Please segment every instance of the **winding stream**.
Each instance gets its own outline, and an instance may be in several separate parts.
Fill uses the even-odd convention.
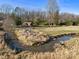
[[[24,46],[26,47],[22,46],[22,45],[18,40],[10,38],[12,37],[11,33],[6,33],[4,37],[5,41],[9,47],[10,49],[15,50],[19,52],[26,50],[29,51],[46,51],[50,50],[51,46],[54,46],[55,43],[58,43],[64,42],[69,40],[74,37],[71,35],[65,35],[58,37],[49,38],[49,40],[45,42],[41,43],[40,41],[40,46],[35,47],[31,46]],[[46,47],[49,46],[49,48]],[[38,42],[37,44],[39,44]],[[56,41],[57,41],[58,42],[56,42]]]

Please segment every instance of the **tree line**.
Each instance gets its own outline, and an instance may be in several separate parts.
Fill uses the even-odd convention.
[[[79,25],[79,16],[77,15],[66,13],[59,13],[59,11],[58,7],[54,5],[53,7],[51,6],[52,4],[48,6],[51,7],[47,9],[50,9],[48,11],[44,11],[38,10],[39,11],[32,10],[28,10],[24,8],[18,7],[14,8],[13,9],[11,5],[8,5],[4,4],[0,6],[0,17],[2,14],[4,18],[5,16],[7,20],[5,20],[6,24],[7,24],[11,23],[9,24],[13,23],[14,25],[14,22],[16,26],[20,26],[25,22],[32,22],[32,24],[30,25],[35,26],[61,26],[65,25],[66,26],[75,25]],[[7,22],[8,20],[9,22],[10,23]]]

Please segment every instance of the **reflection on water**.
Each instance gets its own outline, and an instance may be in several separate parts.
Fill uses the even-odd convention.
[[[60,41],[67,41],[71,39],[73,37],[69,36],[63,36],[57,39]]]
[[[6,32],[5,39],[5,40],[8,46],[13,50],[20,51],[18,52],[26,50],[29,51],[35,51],[33,52],[37,51],[42,52],[47,51],[45,52],[50,51],[52,51],[55,44],[58,43],[64,42],[69,40],[74,36],[68,35],[66,35],[55,38],[50,38],[48,41],[44,42],[44,44],[40,46],[35,47],[31,46],[25,46],[25,49],[20,42],[19,44],[19,41],[14,39],[11,39],[11,34],[7,33]],[[57,40],[52,40],[55,39]],[[9,35],[10,35],[10,36],[9,37]],[[52,49],[51,50],[51,48],[52,48]]]

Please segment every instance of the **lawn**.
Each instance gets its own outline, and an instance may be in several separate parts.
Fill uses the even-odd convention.
[[[35,26],[34,31],[40,31],[50,35],[54,35],[53,36],[62,34],[73,33],[79,33],[79,26],[64,26],[60,27],[36,27]]]

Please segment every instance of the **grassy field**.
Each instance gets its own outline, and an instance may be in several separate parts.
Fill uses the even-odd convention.
[[[79,59],[79,40],[78,39],[79,37],[75,37],[77,38],[73,38],[64,44],[66,44],[66,47],[60,46],[62,45],[58,45],[54,46],[57,48],[52,52],[42,52],[38,53],[38,52],[33,53],[25,51],[22,52],[18,54],[12,54],[4,52],[1,56],[0,54],[0,59]],[[48,48],[48,47],[47,46],[47,48]]]
[[[50,35],[54,35],[52,36],[57,35],[58,35],[70,33],[79,33],[79,26],[71,26],[63,27],[65,26],[61,27],[37,27],[33,29],[36,31],[40,31]]]
[[[25,51],[20,53],[16,55],[11,55],[14,56],[10,59],[79,59],[79,40],[78,39],[79,37],[74,37],[76,38],[73,38],[65,43],[66,47],[64,47],[60,45],[55,44],[57,45],[55,47],[57,48],[52,52],[37,52],[33,53]],[[11,56],[7,57],[10,58],[10,57]],[[5,57],[4,59],[6,59]],[[47,46],[47,48],[48,48],[48,47]]]
[[[71,40],[65,42],[65,46],[62,45],[57,43],[53,44],[55,43],[52,41],[49,43],[39,47],[42,49],[40,49],[37,47],[38,48],[34,47],[29,49],[30,51],[32,49],[34,51],[35,49],[36,52],[26,51],[24,51],[18,54],[12,54],[4,52],[1,56],[0,54],[0,59],[79,59],[79,35],[77,36],[76,36],[72,38],[71,39]],[[54,35],[59,35],[69,33],[79,33],[79,26],[69,26],[67,27],[50,27],[52,28],[46,27],[36,27],[32,30],[34,31],[38,31],[43,32],[47,34]],[[36,50],[40,50],[38,51],[42,50],[46,52],[41,52],[43,51],[39,52]],[[47,51],[52,49],[54,48],[54,50],[52,51]],[[23,29],[22,27],[21,29]]]

